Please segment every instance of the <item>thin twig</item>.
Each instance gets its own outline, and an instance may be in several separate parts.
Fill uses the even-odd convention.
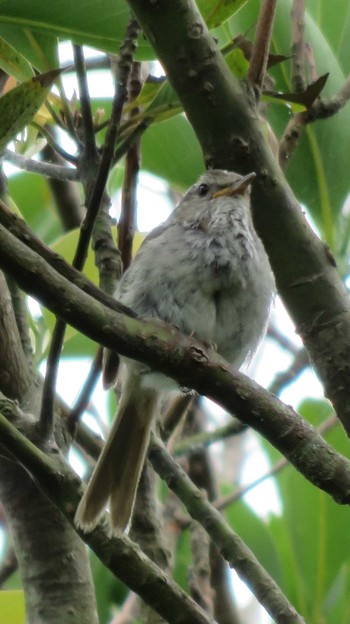
[[[102,367],[102,359],[103,349],[99,347],[94,358],[87,377],[80,393],[67,419],[67,423],[70,431],[73,435],[77,423],[90,402],[91,396],[96,386]]]
[[[212,432],[203,431],[179,441],[175,446],[173,452],[175,456],[190,454],[197,451],[218,441],[222,441],[229,437],[241,434],[247,430],[247,426],[239,420],[233,420],[226,425],[217,428]]]
[[[272,339],[276,341],[281,348],[289,351],[292,355],[296,355],[299,351],[299,347],[292,342],[284,333],[280,331],[276,325],[270,322],[267,332],[267,336]]]
[[[41,125],[36,123],[35,121],[31,121],[31,125],[33,125],[42,135],[52,147],[64,160],[69,162],[75,166],[77,165],[78,160],[76,156],[70,154],[59,145],[49,131],[45,127]]]
[[[81,232],[73,264],[76,268],[81,269],[85,260],[93,226],[101,201],[104,191],[113,157],[118,130],[124,104],[127,97],[127,84],[131,67],[125,63],[118,82],[117,89],[117,95],[114,99],[112,109],[110,121],[106,135],[104,146],[95,185],[88,203],[87,214],[82,225]],[[128,26],[125,41],[129,43],[133,50],[136,46],[136,39],[139,29],[136,21],[132,19]],[[121,48],[127,44],[123,43]]]
[[[221,510],[241,499],[244,496],[253,489],[265,481],[281,472],[285,467],[290,466],[290,462],[286,458],[282,458],[262,476],[250,483],[239,488],[233,493],[219,499],[213,502],[213,505],[216,509]],[[335,426],[339,424],[337,417],[333,414],[322,423],[316,430],[323,435],[325,433]]]
[[[137,201],[136,197],[137,191],[137,184],[140,165],[140,141],[138,137],[129,148],[126,155],[125,166],[125,173],[123,183],[122,191],[121,214],[118,223],[118,244],[121,256],[124,271],[129,267],[132,257],[132,248],[137,206]],[[130,78],[130,101],[134,101],[142,89],[141,72],[141,63],[134,62],[132,68]],[[136,106],[131,112],[131,117],[140,111]]]
[[[4,154],[4,159],[11,163],[20,169],[30,172],[37,173],[42,176],[48,178],[52,178],[65,181],[77,181],[79,177],[78,171],[74,168],[56,165],[27,158],[8,149],[5,149]]]
[[[254,44],[252,50],[247,80],[261,90],[265,77],[271,41],[273,25],[276,7],[276,0],[262,0],[257,26]]]
[[[257,599],[277,623],[292,624],[305,624],[303,619],[289,602],[277,584],[260,564],[254,555],[239,537],[231,528],[223,517],[207,500],[205,495],[195,486],[187,475],[174,461],[165,448],[160,439],[153,435],[150,448],[149,457],[155,469],[161,477],[183,502],[192,518],[201,523],[224,557],[235,570],[240,577],[249,587]]]
[[[170,436],[183,418],[187,415],[188,410],[190,409],[195,398],[193,394],[188,393],[186,394],[180,394],[170,400],[170,402],[162,418],[161,426],[162,432],[162,438],[165,442]]]
[[[97,159],[97,151],[93,119],[85,63],[84,55],[82,46],[74,44],[73,49],[74,60],[79,89],[80,104],[82,116],[84,139],[83,137],[84,152],[85,158],[93,161]]]
[[[26,305],[24,293],[19,288],[15,281],[9,276],[5,276],[6,280],[11,296],[12,304],[18,330],[23,351],[27,362],[28,368],[34,380],[35,377],[33,354],[33,349],[30,337],[30,333],[28,321],[28,310]]]
[[[101,160],[98,169],[95,183],[88,201],[86,216],[82,224],[78,242],[72,265],[80,272],[83,268],[87,254],[95,221],[100,207],[113,158],[115,145],[123,108],[127,95],[127,85],[130,73],[132,58],[132,53],[136,47],[139,28],[135,19],[131,19],[128,25],[126,36],[121,48],[124,52],[122,68],[118,83],[116,95],[113,102],[111,116],[105,139]],[[53,332],[47,363],[47,369],[43,391],[39,427],[45,440],[52,434],[54,411],[54,396],[58,371],[59,359],[62,349],[66,325],[60,318],[56,322]],[[130,59],[127,58],[127,53],[130,53]]]
[[[315,82],[318,78],[316,66],[316,62],[314,54],[312,45],[308,42],[306,42],[305,45],[305,59],[307,67],[308,73],[308,79],[309,83]]]
[[[293,0],[291,15],[292,42],[291,46],[292,54],[292,65],[291,76],[292,88],[294,92],[300,92],[304,91],[306,86],[305,73],[305,44],[304,40],[305,18],[305,0]]]
[[[113,163],[114,165],[121,160],[121,159],[127,152],[129,148],[135,141],[139,139],[145,130],[150,126],[153,121],[151,117],[147,118],[144,118],[132,131],[126,138],[117,145],[114,156]]]
[[[340,90],[333,96],[327,99],[321,100],[322,99],[317,100],[313,106],[306,112],[305,117],[306,123],[310,123],[320,119],[326,119],[334,115],[349,102],[350,96],[350,76],[349,76]]]
[[[81,202],[81,198],[78,186],[74,181],[49,178],[48,182],[57,210],[61,222],[63,227],[66,232],[79,227],[84,215],[84,210]],[[48,143],[43,149],[40,155],[42,160],[58,166],[65,165],[63,160],[52,148]]]
[[[297,377],[310,365],[309,358],[307,352],[305,348],[301,348],[295,355],[290,365],[285,371],[282,371],[277,374],[272,382],[269,387],[269,391],[274,394],[279,395],[285,387],[294,382]]]

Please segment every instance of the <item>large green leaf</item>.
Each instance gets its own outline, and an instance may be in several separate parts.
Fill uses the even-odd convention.
[[[227,20],[239,10],[248,0],[197,0],[198,7],[209,28],[214,28],[220,25]]]
[[[283,585],[283,580],[281,563],[284,553],[278,553],[278,547],[273,538],[266,523],[256,516],[254,512],[242,501],[238,502],[230,506],[225,513],[230,524],[251,550],[263,566],[279,585]]]
[[[6,41],[20,54],[40,72],[45,72],[58,67],[57,41],[57,37],[42,32],[32,31],[27,29],[12,25],[14,23],[11,19],[4,24],[0,18],[0,35]]]
[[[31,66],[26,59],[9,44],[5,40],[0,37],[0,66],[2,70],[10,76],[12,76],[19,81],[24,81],[30,78],[34,73]]]
[[[59,75],[60,70],[52,70],[50,72],[36,76],[22,83],[18,86],[10,91],[0,98],[0,153],[2,153],[8,143],[14,139],[32,120],[34,116],[46,99],[53,83]]]
[[[322,31],[329,44],[337,58],[342,68],[343,72],[347,75],[350,70],[350,39],[349,35],[350,23],[350,5],[348,0],[339,0],[335,3],[324,0],[308,0],[307,5],[307,9],[309,14],[313,19],[318,28]]]
[[[312,485],[292,467],[287,467],[276,478],[283,509],[282,516],[269,519],[268,524],[277,550],[281,555],[280,562],[283,569],[282,587],[294,605],[303,615],[309,624],[316,624],[324,620],[328,624],[339,624],[339,605],[345,605],[347,593],[350,582],[350,535],[348,530],[349,516],[348,508],[336,504],[331,497]],[[332,410],[328,402],[307,400],[298,408],[301,415],[317,425]],[[348,442],[342,429],[339,426],[327,434],[327,441],[339,451],[346,454],[348,450]],[[274,462],[276,457],[276,451],[264,443],[267,452]]]
[[[167,179],[170,183],[182,189],[186,188],[192,184],[204,168],[203,160],[201,151],[192,129],[184,115],[179,115],[170,119],[152,126],[146,131],[142,141],[142,163],[144,168],[161,177]]]
[[[51,193],[46,179],[34,173],[20,173],[15,175],[10,176],[8,181],[9,193],[23,216],[30,226],[45,243],[49,244],[58,237],[62,230],[62,228],[53,204]]]
[[[77,0],[73,3],[69,0],[52,0],[48,3],[41,0],[25,0],[21,2],[12,0],[3,0],[0,5],[0,35],[6,38],[6,30],[12,26],[12,36],[17,28],[19,33],[33,32],[42,35],[49,35],[69,40],[113,53],[117,53],[124,36],[126,27],[130,18],[130,9],[124,0],[102,0],[98,2],[82,0]],[[141,58],[154,58],[154,54],[145,39],[141,37],[138,52]],[[22,54],[26,55],[22,48],[15,46]]]

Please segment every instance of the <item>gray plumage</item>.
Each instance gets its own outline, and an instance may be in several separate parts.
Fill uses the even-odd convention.
[[[167,220],[148,235],[135,258],[121,280],[116,295],[119,300],[143,317],[159,318],[175,325],[186,334],[194,333],[198,338],[215,344],[219,354],[239,368],[254,352],[265,331],[275,287],[270,265],[262,244],[254,229],[250,211],[250,184],[255,174],[243,177],[231,172],[213,170],[205,173],[189,190]],[[126,370],[118,414],[91,481],[77,511],[76,522],[84,528],[92,528],[109,500],[113,533],[124,530],[130,518],[138,483],[148,446],[150,431],[154,417],[157,394],[162,387],[162,376],[153,374],[147,367],[125,359],[124,364]]]

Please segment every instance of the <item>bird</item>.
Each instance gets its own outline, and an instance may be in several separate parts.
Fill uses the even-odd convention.
[[[159,319],[175,326],[184,333],[215,346],[217,352],[233,366],[239,368],[252,356],[265,332],[275,291],[274,277],[262,242],[254,228],[250,206],[250,191],[256,173],[242,175],[229,171],[214,169],[205,172],[187,192],[166,221],[150,232],[118,284],[116,298],[143,318]],[[108,505],[111,533],[116,536],[126,530],[130,525],[138,484],[147,453],[152,428],[156,419],[159,397],[178,386],[160,373],[153,371],[145,364],[121,357],[121,393],[117,414],[86,490],[79,504],[75,517],[76,525],[86,531],[93,529]],[[108,386],[113,380],[113,373],[108,372],[108,363],[113,361],[113,351],[105,359],[105,373]]]

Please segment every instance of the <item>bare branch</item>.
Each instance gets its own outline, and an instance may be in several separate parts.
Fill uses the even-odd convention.
[[[53,268],[59,273],[85,292],[90,294],[95,299],[102,302],[111,309],[130,315],[135,318],[137,315],[131,310],[119,302],[113,297],[104,292],[89,280],[86,276],[70,265],[60,256],[55,253],[38,238],[27,225],[27,223],[16,214],[11,212],[7,205],[0,199],[0,223],[22,242],[39,255]]]
[[[78,180],[78,173],[76,169],[44,162],[34,160],[29,158],[29,159],[8,149],[5,149],[4,154],[4,159],[11,163],[20,169],[30,172],[33,172],[47,178],[53,178],[65,181],[69,180],[74,181]]]
[[[293,91],[297,92],[301,92],[305,90],[306,83],[305,76],[305,53],[304,30],[305,26],[304,22],[305,16],[305,0],[293,0],[291,15],[292,35],[292,71],[291,78]]]
[[[310,424],[300,418],[295,412],[241,373],[236,371],[215,353],[207,350],[192,337],[185,337],[173,327],[159,321],[143,321],[119,315],[104,306],[69,282],[45,263],[45,261],[0,226],[0,266],[10,273],[22,288],[43,303],[53,312],[97,342],[121,354],[141,361],[177,380],[181,386],[191,387],[220,404],[230,413],[238,414],[240,419],[260,433],[274,445],[310,481],[333,496],[338,503],[350,503],[350,462],[329,446]]]
[[[119,578],[137,593],[169,622],[175,624],[213,624],[212,620],[193,602],[185,592],[144,555],[138,547],[125,535],[112,539],[108,537],[101,523],[94,531],[88,534],[77,531],[106,566]],[[60,456],[55,459],[46,455],[24,437],[2,414],[4,407],[9,418],[18,413],[18,409],[12,402],[0,400],[0,427],[2,443],[35,478],[41,489],[73,526],[74,513],[81,493],[81,482],[75,473],[65,464]]]
[[[195,486],[186,474],[174,461],[168,453],[159,438],[153,435],[150,451],[150,459],[158,473],[183,502],[191,516],[203,526],[220,551],[222,555],[236,571],[239,576],[250,588],[258,600],[277,623],[292,624],[304,624],[303,618],[299,616],[275,582],[258,562],[254,555],[228,524],[218,511],[213,508],[207,500],[205,495]]]
[[[255,39],[252,50],[248,74],[247,79],[253,84],[260,90],[261,90],[265,77],[271,41],[273,25],[276,7],[276,0],[263,0],[261,4]]]

